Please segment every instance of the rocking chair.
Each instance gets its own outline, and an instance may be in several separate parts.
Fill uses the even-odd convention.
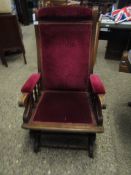
[[[96,133],[104,133],[103,122],[102,109],[105,108],[103,101],[105,93],[105,88],[100,78],[97,74],[93,74],[93,68],[95,61],[96,53],[98,42],[99,26],[97,8],[91,8],[76,6],[63,6],[61,7],[48,7],[40,9],[37,14],[38,21],[35,24],[36,39],[38,55],[38,73],[32,74],[22,87],[21,92],[23,94],[18,104],[25,107],[22,128],[29,129],[34,141],[34,151],[38,152],[40,148],[41,136],[45,133],[66,133],[71,136],[73,134],[83,135],[85,134],[88,139],[88,146],[89,156],[93,158],[93,149],[96,137]]]

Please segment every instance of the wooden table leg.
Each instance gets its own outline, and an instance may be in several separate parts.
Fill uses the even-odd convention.
[[[0,55],[3,66],[4,64],[7,68],[8,66],[6,59],[4,55],[4,53],[1,53]]]
[[[128,102],[128,106],[131,107],[131,102]]]
[[[26,57],[25,58],[25,53],[23,53],[24,61],[25,64],[27,64]]]

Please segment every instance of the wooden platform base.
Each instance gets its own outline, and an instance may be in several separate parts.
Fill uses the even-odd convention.
[[[88,156],[91,158],[95,157],[94,156],[94,147],[96,138],[96,134],[94,133],[89,133],[87,134],[78,134],[78,138],[84,139],[86,137],[87,142],[86,147],[86,148],[88,151]],[[47,136],[47,133],[46,133],[39,131],[30,130],[30,137],[33,141],[33,151],[36,153],[38,153],[40,150],[42,146],[42,135],[44,138],[44,134],[46,134]],[[63,133],[63,135],[61,135],[63,139],[65,136],[66,142],[67,140],[66,133]],[[74,135],[77,137],[77,134],[73,134],[75,135],[71,134],[70,137],[70,139],[73,138]],[[59,146],[55,146],[55,148],[62,148]],[[79,147],[75,146],[75,148],[79,149]],[[60,133],[55,133],[58,134]],[[74,150],[74,145],[73,148]],[[66,148],[68,148],[67,146]],[[72,148],[71,146],[70,148]],[[69,138],[69,135],[68,136]],[[49,133],[50,134],[49,132],[48,135]]]

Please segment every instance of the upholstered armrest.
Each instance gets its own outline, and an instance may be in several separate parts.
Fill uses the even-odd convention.
[[[20,107],[25,107],[25,110],[23,116],[23,121],[24,123],[28,122],[31,116],[33,108],[34,108],[36,102],[37,102],[40,95],[40,79],[41,77],[39,73],[36,73],[32,74],[24,84],[22,88],[21,89],[22,95],[19,100],[18,103]]]
[[[98,94],[97,96],[98,98],[102,109],[106,109],[105,96],[105,94]]]
[[[92,90],[94,95],[96,95],[99,101],[102,108],[103,109],[107,108],[106,107],[105,100],[105,93],[106,93],[104,85],[102,81],[98,75],[97,74],[94,74],[90,75],[90,82]]]
[[[26,106],[27,102],[28,104],[29,99],[29,97],[32,102],[32,104],[37,101],[38,97],[40,94],[40,85],[39,81],[41,76],[40,75],[39,73],[35,73],[33,74],[32,74],[24,84],[21,89],[22,94],[20,98],[19,99],[18,104],[20,107],[25,106]],[[37,84],[37,88],[36,86]]]
[[[21,89],[21,92],[24,93],[32,93],[34,88],[35,88],[36,84],[39,82],[40,78],[40,74],[39,73],[36,73],[32,74],[24,84]]]
[[[94,74],[90,75],[90,81],[93,93],[96,94],[105,94],[106,92],[105,93],[105,88],[103,83],[99,76],[97,74]]]

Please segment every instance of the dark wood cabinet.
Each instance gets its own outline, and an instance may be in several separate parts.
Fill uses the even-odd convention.
[[[25,55],[25,51],[22,39],[22,33],[17,19],[16,15],[8,14],[0,14],[0,57],[2,61],[2,63],[6,66],[8,66],[5,58],[5,53],[10,51],[13,52],[11,51],[16,51],[18,50],[22,52],[24,57],[24,62],[26,63]]]
[[[129,29],[128,31],[125,27],[125,29],[112,29],[110,30],[110,34],[108,39],[106,51],[105,56],[105,58],[110,59],[116,59],[120,60],[122,56],[124,50],[129,50],[131,47],[131,33]]]

